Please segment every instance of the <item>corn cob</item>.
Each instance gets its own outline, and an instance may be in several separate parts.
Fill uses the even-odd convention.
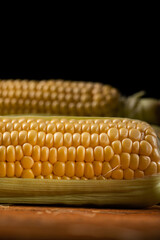
[[[109,204],[126,204],[125,200],[114,200],[110,201],[105,199],[108,195],[110,191],[122,196],[129,193],[122,190],[117,193],[118,186],[126,189],[128,185],[135,190],[135,185],[140,184],[139,189],[145,194],[152,191],[153,201],[150,200],[141,205],[154,203],[160,201],[160,189],[156,195],[154,189],[159,189],[159,181],[157,175],[160,171],[160,155],[157,144],[157,138],[155,133],[151,126],[147,123],[136,120],[117,118],[89,118],[81,117],[80,119],[76,118],[62,117],[21,117],[0,117],[0,172],[1,184],[9,184],[11,190],[15,182],[17,190],[20,183],[24,185],[31,184],[35,187],[38,183],[26,179],[22,180],[22,178],[34,178],[39,179],[40,183],[49,179],[51,180],[46,187],[55,191],[61,186],[69,187],[63,180],[68,180],[73,185],[69,191],[79,187],[78,194],[82,195],[84,186],[87,192],[92,184],[95,188],[88,199],[87,203]],[[17,200],[13,197],[9,200],[10,191],[0,187],[0,202],[11,201],[11,202],[26,201],[38,203],[42,200],[27,198],[19,198],[22,200]],[[54,203],[59,201],[55,198],[44,199],[44,203]],[[92,199],[94,195],[98,195],[97,191],[100,191],[101,198],[97,201]],[[129,201],[129,204],[133,205],[142,200]],[[6,190],[8,198],[2,198]],[[52,187],[51,182],[57,182],[54,180],[60,180]],[[26,188],[31,192],[32,186]],[[149,185],[148,178],[152,179]],[[143,185],[146,179],[146,187]],[[43,195],[42,187],[40,193]],[[129,184],[123,183],[132,181]],[[90,179],[92,183],[87,183]],[[64,203],[61,199],[59,203]],[[116,181],[117,185],[112,182]],[[71,199],[66,202],[70,203]],[[120,183],[122,179],[125,180]],[[142,190],[144,186],[144,193]]]

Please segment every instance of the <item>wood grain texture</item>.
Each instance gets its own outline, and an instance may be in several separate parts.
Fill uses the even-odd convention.
[[[160,206],[156,206],[146,209],[116,209],[84,208],[80,208],[44,206],[16,206],[0,205],[0,239],[24,239],[22,240],[31,239],[38,239],[40,240],[55,239],[106,239],[117,240],[122,239],[126,240],[131,239],[160,239]]]

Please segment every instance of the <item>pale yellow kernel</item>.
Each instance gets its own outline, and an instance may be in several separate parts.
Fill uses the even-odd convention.
[[[36,122],[31,122],[30,125],[30,130],[34,130],[38,131],[38,123]]]
[[[32,169],[34,176],[36,176],[36,177],[40,175],[41,175],[41,173],[42,163],[39,161],[35,162],[34,163]]]
[[[48,174],[50,175],[46,175],[45,178],[46,179],[53,179],[53,174]]]
[[[56,132],[54,135],[54,147],[56,147],[57,148],[62,146],[63,144],[63,134],[60,132]]]
[[[43,132],[38,132],[37,141],[37,145],[41,147],[43,147],[45,143],[46,134]]]
[[[95,133],[99,134],[99,124],[95,124],[97,123],[91,125],[91,134]]]
[[[136,169],[134,173],[134,178],[143,178],[144,176],[144,171],[142,171],[138,169]]]
[[[81,134],[81,145],[85,147],[86,149],[90,144],[90,133],[85,132]]]
[[[144,132],[148,127],[149,126],[145,123],[146,124],[142,123],[138,123],[137,125],[137,129],[141,131],[142,132]]]
[[[145,134],[147,135],[151,135],[155,137],[157,137],[157,136],[155,132],[152,128],[148,128],[147,130],[146,128]]]
[[[103,162],[104,160],[104,154],[103,147],[99,146],[96,146],[94,149],[94,158],[96,161],[100,161]]]
[[[21,131],[21,124],[17,122],[18,123],[14,123],[13,127],[15,131],[19,131],[17,132]]]
[[[81,124],[77,123],[75,123],[74,126],[75,133],[81,133],[82,129],[81,131]]]
[[[160,152],[158,148],[153,148],[152,152],[150,156],[151,160],[156,162],[160,161]]]
[[[61,180],[61,177],[59,176],[53,175],[53,179],[56,180]]]
[[[108,125],[104,123],[100,123],[99,128],[100,126],[100,133],[107,133],[108,128],[109,129]]]
[[[40,175],[35,178],[37,179],[44,179],[44,176]]]
[[[102,162],[98,161],[94,161],[93,163],[93,167],[95,176],[100,176],[102,173]]]
[[[31,169],[24,169],[21,176],[23,178],[34,178],[34,175]]]
[[[85,157],[85,161],[88,162],[93,162],[94,158],[93,148],[89,147],[87,149],[86,147]]]
[[[1,122],[0,123],[0,132],[3,133],[5,132],[5,123]]]
[[[78,133],[74,133],[73,136],[73,143],[72,143],[74,147],[78,147],[80,144],[81,139],[81,135]]]
[[[69,147],[67,153],[67,160],[71,161],[75,161],[76,157],[76,148],[74,147]]]
[[[71,161],[67,161],[66,166],[65,164],[66,169],[65,167],[65,173],[67,177],[71,177],[75,176],[75,162]]]
[[[49,148],[53,147],[53,134],[49,133],[46,134],[45,145]]]
[[[137,129],[133,129],[135,128],[129,130],[129,136],[131,139],[131,140],[135,141],[139,141],[141,138],[141,132]]]
[[[53,164],[56,162],[57,162],[57,149],[53,147],[53,149],[52,147],[49,151],[49,162]]]
[[[57,161],[53,166],[53,173],[58,176],[60,177],[64,176],[65,172],[65,164],[66,163]]]
[[[132,153],[134,154],[130,154],[130,163],[129,168],[133,170],[134,170],[138,169],[139,163],[139,155],[137,154]]]
[[[139,141],[135,141],[134,143],[133,141],[132,148],[132,153],[138,154],[139,152]]]
[[[66,162],[67,160],[67,148],[64,146],[62,146],[58,148],[57,155],[57,160],[61,161],[62,162]]]
[[[28,131],[28,144],[29,142],[32,146],[36,145],[37,141],[37,131],[33,130],[29,130],[31,131]]]
[[[64,125],[65,124],[58,122],[60,123],[56,123],[57,132],[65,133],[64,132],[64,128],[65,130]]]
[[[60,179],[65,180],[70,180],[70,177],[66,176],[62,176],[62,178]]]
[[[21,160],[21,165],[22,163],[23,168],[28,169],[32,168],[32,167],[34,163],[34,161],[32,157],[28,156],[24,156]]]
[[[47,126],[47,133],[49,133],[54,134],[56,131],[56,125],[52,123],[49,123]]]
[[[41,148],[40,159],[42,161],[48,161],[49,157],[49,148],[45,146]]]
[[[128,122],[130,123],[127,123],[127,128],[130,129],[135,129],[136,128],[136,124],[132,122]]]
[[[23,123],[22,124],[22,129],[26,131],[30,130],[29,129],[29,123],[25,122]]]
[[[133,179],[134,177],[134,171],[132,169],[128,168],[123,171],[123,175],[124,179],[129,180]]]
[[[106,178],[105,177],[101,175],[102,176],[98,176],[97,179],[98,180],[106,180]],[[110,177],[109,178],[110,180]]]
[[[46,161],[42,163],[41,170],[41,174],[44,176],[46,176],[52,173],[53,169],[53,165],[48,161]]]
[[[138,168],[143,171],[144,170],[150,165],[151,161],[150,157],[141,155],[139,158],[139,167]]]
[[[94,173],[93,164],[91,163],[86,163],[85,166],[84,172],[84,176],[88,179],[90,179],[94,177]]]
[[[7,148],[6,156],[6,160],[9,162],[15,162],[15,147],[13,145],[9,145]]]
[[[112,179],[120,180],[123,179],[123,170],[121,169],[116,169],[115,171],[114,169],[111,175]]]
[[[14,177],[15,175],[15,164],[12,162],[8,162],[6,165],[6,176],[9,177]]]
[[[91,136],[90,142],[90,146],[94,148],[95,147],[99,145],[99,135],[97,133],[93,133]]]
[[[148,167],[148,168],[144,170],[144,174],[148,176],[149,175],[153,175],[157,173],[157,163],[152,161]]]
[[[6,175],[6,162],[0,162],[0,178],[7,176]]]
[[[69,147],[72,145],[72,134],[70,133],[65,133],[64,136],[64,144],[63,142],[64,146]]]
[[[24,143],[22,147],[24,156],[31,156],[32,152],[32,145],[28,143]]]
[[[85,163],[83,162],[76,162],[75,165],[75,176],[79,177],[83,177],[84,173]]]
[[[148,156],[152,153],[152,148],[151,144],[146,141],[147,140],[142,140],[140,143],[140,151],[139,149],[140,154]]]
[[[112,142],[113,141],[118,140],[119,136],[119,133],[117,128],[110,128],[108,131],[108,136],[110,141]]]
[[[70,179],[75,180],[80,180],[80,178],[76,176],[74,176]]]
[[[11,144],[15,146],[17,146],[19,142],[18,139],[19,141],[19,135],[18,131],[12,131],[11,134]]]
[[[6,124],[6,131],[9,132],[13,131],[13,124],[9,122],[7,123]]]
[[[86,132],[90,133],[91,125],[92,124],[86,123],[84,124],[82,124],[82,132]]]
[[[20,178],[23,170],[23,168],[20,162],[18,161],[16,161],[15,164],[15,176],[19,178],[19,176]]]
[[[73,134],[74,132],[74,124],[70,123],[65,123],[65,132]]]
[[[38,124],[39,131],[46,132],[46,124],[43,122],[42,122]]]
[[[0,146],[0,162],[4,162],[6,159],[6,147],[4,146]]]
[[[86,177],[82,177],[79,179],[84,180],[86,180],[84,181],[88,180]]]
[[[7,146],[11,144],[11,136],[9,132],[4,132],[3,134],[3,138],[2,142],[4,146]]]
[[[22,159],[23,157],[23,151],[21,146],[19,145],[15,147],[15,157],[17,161],[18,159],[18,161]]]
[[[111,145],[113,150],[115,154],[120,154],[122,151],[122,146],[120,141],[118,140],[114,140],[116,141],[113,141]]]
[[[107,134],[105,133],[101,133],[99,136],[99,142],[100,146],[105,147],[108,145],[109,145],[109,139]]]
[[[114,152],[111,146],[106,146],[104,149],[104,160],[106,161],[110,161],[114,155]]]
[[[128,129],[122,127],[122,128],[119,129],[119,136],[120,140],[122,140],[128,137]]]
[[[157,138],[151,135],[147,135],[146,137],[145,135],[145,140],[151,144],[153,148],[156,148],[157,146]]]
[[[128,153],[121,153],[120,156],[120,164],[122,169],[126,169],[129,168],[130,162],[130,154]]]
[[[27,142],[28,138],[28,134],[27,131],[20,131],[19,134],[19,145],[22,145]]]
[[[110,166],[114,169],[119,169],[120,167],[120,156],[117,154],[115,154],[112,158],[109,163],[110,163]]]
[[[85,148],[82,146],[78,146],[77,148],[76,157],[76,161],[83,162],[85,159]]]
[[[126,123],[120,122],[119,122],[117,126],[120,130],[122,128],[126,129]],[[127,137],[127,136],[126,135],[126,137]]]
[[[40,161],[40,147],[41,146],[35,145],[32,150],[32,157],[34,161]]]
[[[122,152],[124,152],[131,153],[132,149],[132,143],[131,139],[127,138],[125,139],[123,139],[122,142]]]

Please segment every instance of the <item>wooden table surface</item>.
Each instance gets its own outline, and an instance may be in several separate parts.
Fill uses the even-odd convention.
[[[18,206],[0,205],[0,239],[31,239],[29,240],[36,239],[43,240],[52,239],[106,239],[117,240],[122,239],[126,240],[131,239],[147,239],[151,240],[156,239],[160,239],[160,206],[156,206],[146,209],[116,209],[84,208],[79,208],[47,206]]]

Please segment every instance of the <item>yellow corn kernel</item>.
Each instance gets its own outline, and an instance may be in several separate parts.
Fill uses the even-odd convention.
[[[64,146],[68,147],[72,146],[72,134],[67,132],[67,133],[64,134],[64,144],[63,142]]]
[[[5,132],[5,124],[2,122],[0,122],[0,132],[3,133]]]
[[[102,176],[106,178],[109,178],[111,176],[112,172],[112,168],[109,162],[104,162],[102,165]]]
[[[99,145],[99,135],[97,133],[93,133],[91,136],[90,142],[90,146],[94,148],[95,147],[98,145]]]
[[[46,175],[45,178],[46,179],[53,179],[53,174],[48,174],[50,175]]]
[[[104,149],[104,160],[106,161],[110,161],[114,155],[114,152],[111,146],[106,146]]]
[[[114,180],[115,179],[119,180],[123,179],[123,170],[121,169],[115,169],[117,170],[113,170],[111,176]]]
[[[11,143],[13,146],[17,146],[19,142],[19,136],[18,131],[12,131],[11,134]]]
[[[41,147],[43,147],[45,143],[46,134],[43,132],[38,132],[37,141],[37,145]]]
[[[103,163],[104,159],[104,153],[103,148],[104,147],[98,146],[94,148],[94,159],[97,161],[102,161]]]
[[[134,141],[136,142],[133,142],[132,147],[132,153],[139,154],[139,145],[140,145],[138,141]]]
[[[35,145],[32,150],[32,155],[31,155],[34,161],[40,161],[40,150],[41,152],[40,147],[41,146]]]
[[[72,143],[74,147],[78,147],[80,144],[81,139],[81,135],[78,133],[74,133],[73,136],[73,143]]]
[[[6,176],[9,177],[14,177],[15,175],[15,164],[12,162],[8,162],[6,165]]]
[[[83,162],[85,159],[85,148],[82,146],[78,146],[77,148],[76,157],[76,161]]]
[[[100,176],[102,173],[102,162],[98,161],[94,161],[93,163],[93,167],[95,176]]]
[[[86,124],[82,124],[82,132],[88,132],[89,134],[91,126],[91,125],[87,123]]]
[[[46,161],[42,163],[41,171],[43,176],[46,176],[52,173],[53,169],[53,165],[48,161]]]
[[[151,154],[152,150],[152,148],[151,144],[144,140],[143,139],[140,143],[140,151],[139,149],[140,153],[140,154],[148,156]]]
[[[137,154],[132,153],[134,154],[130,154],[130,163],[129,168],[133,170],[134,170],[138,169],[139,163],[139,155]]]
[[[158,149],[157,148],[153,148],[152,153],[151,152],[150,157],[152,160],[153,161],[157,162],[160,161],[160,153]]]
[[[110,161],[110,164],[113,169],[119,169],[120,167],[120,156],[117,154],[116,153]]]
[[[120,154],[122,151],[122,146],[120,141],[118,140],[114,140],[116,141],[113,141],[111,145],[112,145],[112,148],[115,154]]]
[[[63,144],[63,134],[60,132],[56,132],[54,135],[54,147],[56,147],[57,148],[62,146]]]
[[[47,133],[49,133],[54,134],[56,131],[56,125],[52,123],[49,123],[47,126]]]
[[[91,127],[91,134],[94,133],[100,134],[99,133],[99,124],[92,124]]]
[[[49,162],[53,164],[56,162],[57,162],[57,149],[53,147],[54,148],[50,148],[49,153]]]
[[[0,162],[0,177],[5,177],[6,175],[6,162]]]
[[[61,161],[62,162],[66,162],[67,160],[67,148],[64,146],[60,147],[59,146],[57,153],[57,160]]]
[[[81,145],[85,147],[86,148],[90,146],[90,133],[86,132],[83,132],[81,135]]]
[[[21,146],[19,145],[15,147],[15,157],[17,161],[18,159],[18,161],[22,159],[23,157],[23,151]]]
[[[155,137],[151,135],[147,135],[146,137],[145,135],[145,140],[151,144],[153,148],[157,148],[157,141],[156,137]]]
[[[122,140],[128,137],[128,129],[124,128],[120,128],[119,131],[119,136],[120,140]]]
[[[71,177],[75,176],[75,162],[71,161],[67,161],[67,162],[65,166],[65,173],[67,177]]]
[[[13,131],[13,124],[9,122],[6,124],[6,131],[9,132]]]
[[[134,173],[134,178],[143,178],[144,176],[144,171],[142,171],[138,169],[136,169]]]
[[[128,168],[124,170],[123,175],[124,179],[129,180],[130,180],[134,178],[134,171],[132,169]]]
[[[47,133],[49,134],[46,134],[45,145],[49,148],[53,147],[53,135],[51,133]]]
[[[69,147],[67,153],[67,160],[71,161],[75,161],[76,159],[76,148],[74,147]]]
[[[143,171],[150,165],[151,161],[150,157],[141,155],[139,158],[139,167],[138,168]]]
[[[34,161],[32,157],[28,156],[24,156],[21,161],[21,163],[23,167],[23,168],[28,169],[32,168],[32,167],[34,163]]]
[[[32,154],[32,145],[28,143],[24,143],[22,147],[23,151],[23,154],[26,156],[31,156]]]
[[[127,153],[131,153],[132,149],[132,143],[131,139],[127,138],[125,139],[123,139],[122,142],[122,151]]]
[[[128,153],[121,153],[120,157],[120,161],[121,167],[122,169],[126,169],[129,168],[130,162],[130,154]]]
[[[34,163],[32,169],[34,176],[36,176],[36,177],[40,175],[41,175],[42,167],[42,163],[39,161],[35,162]]]
[[[49,148],[44,146],[44,147],[41,148],[40,159],[42,161],[48,161],[49,157]]]
[[[30,130],[29,129],[29,123],[24,122],[23,124],[22,122],[22,129],[26,131]]]
[[[99,142],[100,146],[105,147],[108,145],[109,145],[109,139],[107,134],[105,133],[101,133],[99,136]]]
[[[135,141],[139,141],[141,138],[141,132],[137,129],[136,129],[133,128],[129,130],[129,136],[131,139],[131,140]]]
[[[58,123],[56,124],[57,132],[65,133],[64,132],[64,124],[62,123]]]
[[[15,164],[15,175],[17,178],[21,177],[21,176],[23,169],[23,168],[20,162],[18,161],[16,161]]]
[[[112,142],[113,141],[118,140],[119,136],[119,133],[117,128],[110,128],[108,131],[108,136],[110,141]]]
[[[37,141],[37,131],[33,130],[29,130],[31,131],[28,131],[28,144],[29,142],[32,146],[36,145]]]
[[[89,179],[93,178],[94,177],[94,173],[93,164],[91,163],[86,163],[85,166],[84,172],[84,176]]]
[[[94,158],[93,148],[89,147],[87,149],[86,147],[85,157],[85,161],[88,162],[93,162]]]
[[[3,136],[1,132],[0,133],[0,145],[2,145],[2,140]]]
[[[75,176],[79,177],[83,177],[84,173],[84,171],[85,163],[83,162],[76,162],[75,165]]]
[[[20,131],[19,134],[19,145],[22,145],[27,142],[28,136],[28,135],[27,131]]]
[[[35,178],[37,179],[44,179],[44,176],[40,175]]]
[[[74,132],[74,125],[70,123],[66,123],[65,126],[65,132],[73,134]]]
[[[21,177],[24,178],[34,178],[34,175],[31,169],[24,169],[22,172],[22,173]]]
[[[2,142],[4,146],[7,146],[11,144],[11,137],[10,132],[4,132],[3,134],[3,138]]]
[[[147,175],[153,175],[157,173],[157,166],[156,162],[154,162],[152,161],[149,165],[147,169],[144,170],[144,174]]]
[[[57,161],[53,166],[53,172],[56,176],[60,177],[64,176],[65,172],[65,163],[63,162],[59,162]]]
[[[42,122],[38,124],[39,131],[46,132],[46,124],[43,122]]]
[[[11,145],[7,147],[6,158],[7,161],[10,162],[14,162],[15,160],[15,147],[12,145]]]
[[[0,146],[0,162],[4,162],[6,159],[6,147],[4,146]]]

